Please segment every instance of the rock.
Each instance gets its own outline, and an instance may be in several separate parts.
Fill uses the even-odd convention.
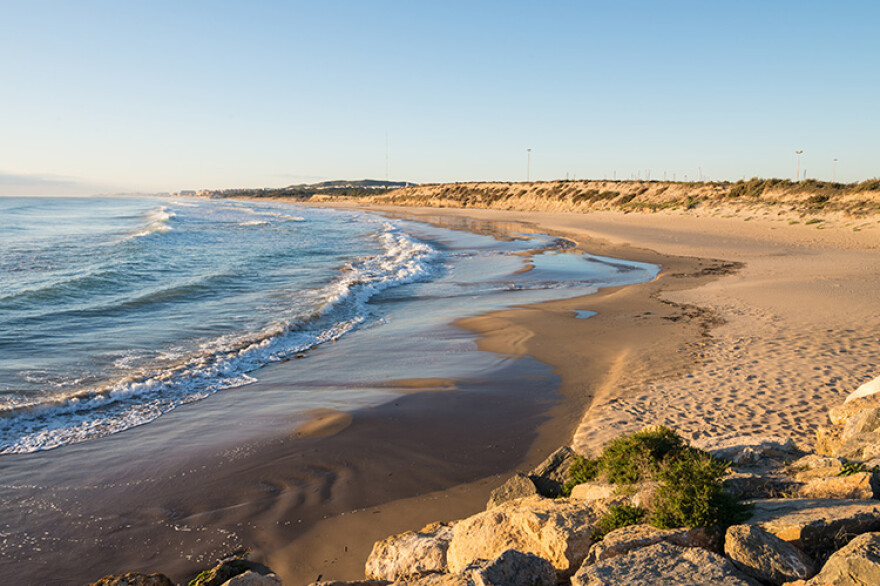
[[[880,529],[880,502],[871,500],[799,499],[765,499],[753,501],[754,511],[752,516],[745,524],[756,525],[799,548],[813,559],[824,559],[828,553],[837,549],[856,535]]]
[[[825,478],[839,475],[843,470],[844,459],[838,458],[811,454],[793,462],[787,467],[786,471],[795,480],[799,482],[806,482],[818,478]]]
[[[698,548],[685,548],[662,541],[627,554],[606,559],[593,565],[583,565],[571,580],[571,586],[710,586],[757,586],[756,582],[739,571],[732,562],[717,554]]]
[[[785,474],[766,472],[768,473],[736,472],[731,471],[723,478],[723,486],[728,492],[743,499],[766,498],[775,498],[785,495],[796,494],[801,485]]]
[[[528,477],[532,480],[540,495],[550,498],[561,496],[564,483],[568,480],[569,469],[574,460],[574,452],[569,446],[563,446],[551,454],[544,462],[528,473]]]
[[[845,399],[844,404],[848,403],[856,399],[868,397],[877,393],[880,392],[880,376],[870,381],[861,385],[857,390],[852,393]]]
[[[387,580],[357,580],[350,582],[335,580],[326,580],[322,582],[313,582],[308,586],[387,586],[392,583]]]
[[[573,487],[570,497],[571,499],[589,501],[613,498],[615,497],[619,487],[615,485],[598,481],[592,481],[580,484]]]
[[[867,533],[858,536],[843,548],[832,554],[820,572],[812,579],[805,583],[809,586],[829,585],[840,586],[875,586],[880,584],[880,533]]]
[[[704,438],[692,443],[693,446],[708,452],[718,458],[732,462],[736,466],[748,467],[766,465],[768,460],[790,461],[801,457],[804,453],[798,449],[792,439],[778,436],[753,436],[728,435],[724,436]]]
[[[841,438],[842,429],[837,427],[818,426],[816,434],[815,450],[818,454],[824,456],[833,456],[836,452],[843,442]]]
[[[609,532],[602,540],[594,544],[590,549],[585,564],[591,564],[620,555],[663,541],[682,547],[699,547],[716,552],[720,551],[720,537],[717,533],[704,528],[690,529],[675,529],[661,530],[646,524],[625,527]]]
[[[282,586],[282,581],[276,574],[260,574],[249,569],[248,571],[233,577],[221,586]]]
[[[462,574],[433,574],[414,580],[406,580],[393,582],[390,586],[475,586],[474,582],[466,576]]]
[[[799,489],[799,496],[803,498],[836,499],[872,499],[880,495],[880,484],[876,474],[869,472],[862,472],[844,476],[833,476],[825,478],[815,478]]]
[[[508,550],[492,561],[480,560],[469,566],[461,573],[476,586],[556,586],[556,573],[551,563],[545,559],[528,553],[524,553],[514,550]]]
[[[549,560],[562,577],[570,576],[579,566],[587,554],[592,541],[592,525],[598,518],[598,512],[588,505],[569,499],[548,500],[533,497],[509,502],[456,523],[447,554],[449,572],[460,572],[478,559],[493,559],[509,549],[530,553]]]
[[[453,532],[451,524],[434,523],[416,532],[411,531],[389,537],[374,544],[365,566],[365,574],[368,579],[387,580],[391,581],[406,578],[418,577],[431,573],[444,573],[447,567],[447,552]]]
[[[849,418],[854,415],[880,407],[880,395],[873,395],[859,398],[854,398],[847,400],[842,404],[831,408],[828,412],[829,419],[833,425],[838,426],[845,425]]]
[[[880,433],[872,432],[863,432],[849,438],[840,437],[844,442],[835,448],[831,455],[855,461],[865,461],[880,457]]]
[[[90,586],[175,586],[173,582],[165,575],[157,573],[147,575],[146,574],[132,572],[121,575],[108,575],[89,585]]]
[[[208,571],[204,572],[188,583],[188,586],[224,586],[231,578],[250,571],[260,575],[274,575],[266,566],[246,559],[242,556],[235,556],[221,560],[215,567]]]
[[[535,483],[527,476],[521,473],[518,473],[502,485],[492,491],[486,508],[489,509],[511,500],[538,495],[539,493]]]
[[[791,544],[756,526],[736,525],[728,528],[725,539],[724,554],[734,562],[737,567],[747,574],[759,580],[776,584],[799,579],[810,579],[815,573],[814,563],[803,552]]]

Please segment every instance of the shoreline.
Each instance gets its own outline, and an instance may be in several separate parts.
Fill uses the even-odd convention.
[[[690,217],[673,213],[644,215],[609,212],[600,214],[532,213],[477,209],[400,207],[354,204],[359,208],[426,221],[442,217],[470,221],[523,222],[547,233],[572,239],[591,252],[635,260],[661,260],[666,280],[605,290],[583,298],[543,303],[458,321],[458,325],[480,333],[480,347],[494,351],[529,354],[553,366],[562,378],[562,395],[580,394],[590,385],[582,363],[573,359],[570,344],[596,335],[594,329],[615,335],[596,344],[593,368],[603,372],[589,401],[581,394],[583,410],[576,414],[563,405],[555,408],[554,417],[573,428],[572,445],[582,452],[595,453],[607,439],[650,423],[674,426],[690,439],[728,434],[786,435],[810,446],[817,425],[824,422],[825,411],[853,389],[876,375],[876,332],[880,322],[873,309],[880,280],[876,252],[880,242],[872,231],[850,232],[846,226],[829,229],[785,224],[775,219]],[[335,519],[317,527],[303,544],[326,543],[358,526],[354,520]],[[339,574],[324,574],[335,579],[362,578],[362,570],[355,563],[325,558],[323,567],[339,569]],[[436,515],[382,528],[377,539],[457,515]],[[418,499],[386,504],[385,509],[414,510],[425,503]],[[544,445],[540,438],[519,468],[526,469],[537,462],[535,447]],[[434,500],[463,498],[459,490],[454,489],[428,497]],[[574,309],[599,311],[587,320],[570,319]],[[694,269],[690,273],[670,263],[672,254]],[[641,303],[651,305],[650,315],[635,309]],[[653,329],[654,343],[645,339],[648,328]],[[767,390],[771,382],[780,387],[775,393]],[[547,442],[546,425],[538,435]],[[369,551],[370,545],[361,548],[362,559]]]
[[[449,210],[398,208],[351,206],[402,218],[453,228],[477,231],[502,222],[507,230],[514,226],[576,241],[579,250],[594,254],[662,265],[659,277],[647,283],[604,288],[590,295],[526,305],[457,320],[454,325],[477,334],[479,349],[510,356],[530,356],[551,367],[561,380],[558,391],[562,398],[549,412],[523,457],[511,469],[446,489],[399,500],[318,522],[307,533],[265,561],[289,584],[311,583],[321,574],[325,580],[363,579],[363,566],[374,542],[392,534],[414,529],[432,522],[460,518],[484,509],[489,493],[514,472],[534,467],[560,446],[571,442],[594,398],[611,393],[626,357],[632,354],[652,354],[652,360],[641,372],[653,371],[668,376],[688,369],[705,342],[706,332],[718,322],[710,312],[700,312],[692,318],[680,319],[684,307],[658,299],[662,291],[695,288],[735,269],[729,263],[697,258],[679,258],[642,249],[604,243],[556,229],[548,230],[530,219],[482,218],[456,226],[461,216],[449,214]],[[576,310],[597,311],[597,315],[582,320],[576,317]]]

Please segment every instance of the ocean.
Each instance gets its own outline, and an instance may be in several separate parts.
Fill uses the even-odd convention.
[[[395,340],[408,340],[430,300],[434,319],[442,321],[515,305],[591,293],[600,287],[635,283],[655,278],[657,266],[599,257],[572,250],[569,242],[541,234],[482,234],[382,216],[361,211],[327,209],[272,202],[146,197],[38,198],[0,198],[0,454],[20,454],[51,449],[106,436],[149,423],[178,408],[237,387],[245,393],[265,366],[299,357],[357,331],[395,332]],[[431,358],[404,366],[414,376],[431,376]],[[314,408],[314,402],[291,395],[284,409]],[[345,393],[334,396],[334,408],[346,408]],[[376,393],[375,401],[388,400],[388,393]],[[430,350],[430,340],[422,340],[423,350]]]

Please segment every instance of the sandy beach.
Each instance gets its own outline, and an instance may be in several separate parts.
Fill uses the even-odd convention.
[[[876,376],[880,260],[875,252],[880,244],[876,226],[856,231],[844,223],[817,228],[770,217],[698,217],[681,213],[631,214],[616,212],[582,214],[370,206],[385,213],[474,229],[474,221],[517,225],[574,239],[581,247],[593,253],[661,264],[664,272],[653,282],[613,289],[582,298],[558,301],[463,320],[457,325],[481,333],[481,347],[496,352],[532,356],[552,366],[561,377],[562,402],[554,408],[518,469],[526,470],[559,444],[571,442],[578,450],[593,452],[612,436],[650,424],[669,424],[691,439],[728,434],[766,434],[787,436],[810,446],[816,426],[824,421],[826,410],[859,385]],[[449,520],[480,509],[494,480],[487,479],[323,521],[268,561],[297,584],[323,574],[325,578],[358,579],[373,540],[435,520]],[[597,315],[586,320],[574,318],[577,310],[596,311]]]
[[[659,214],[521,212],[372,206],[374,211],[468,231],[497,233],[542,232],[570,239],[592,254],[658,264],[663,272],[652,282],[604,289],[593,295],[541,303],[462,319],[441,333],[448,336],[476,333],[480,349],[494,352],[492,375],[457,379],[415,376],[392,381],[398,398],[383,405],[346,413],[319,409],[306,421],[281,420],[272,413],[272,401],[305,365],[317,374],[343,363],[357,339],[324,347],[301,364],[283,363],[264,369],[248,393],[221,393],[195,411],[183,408],[149,425],[91,443],[4,460],[6,504],[35,541],[3,566],[23,584],[80,584],[109,573],[158,570],[181,582],[228,551],[246,547],[290,584],[305,584],[318,579],[358,579],[374,541],[436,521],[458,519],[483,509],[489,492],[517,470],[528,470],[564,443],[589,453],[620,432],[658,423],[673,426],[690,438],[729,433],[785,434],[807,445],[829,406],[876,374],[878,264],[876,227],[860,230],[828,222],[823,229],[776,220],[693,216],[675,212]],[[381,359],[382,347],[357,359],[364,363]],[[45,528],[54,528],[51,541],[36,536]],[[596,312],[587,319],[578,318],[578,311]]]

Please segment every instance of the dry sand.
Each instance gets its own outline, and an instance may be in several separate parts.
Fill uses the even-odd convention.
[[[661,264],[664,271],[651,283],[603,290],[595,295],[504,311],[460,321],[458,325],[481,333],[481,348],[501,353],[530,355],[554,367],[562,379],[563,402],[552,411],[551,421],[543,425],[520,469],[526,469],[553,449],[553,438],[563,437],[581,451],[593,452],[611,437],[647,424],[667,424],[693,439],[724,434],[771,434],[789,436],[807,446],[828,407],[877,373],[880,275],[880,233],[875,222],[860,222],[860,232],[847,221],[792,226],[785,217],[698,217],[678,212],[651,214],[599,213],[587,214],[369,206],[371,210],[480,231],[483,221],[509,228],[521,225],[573,239],[592,253]],[[489,478],[445,491],[389,503],[380,508],[321,522],[269,562],[276,564],[289,559],[285,571],[296,584],[323,573],[325,578],[358,579],[372,540],[435,520],[449,520],[479,509],[493,481]],[[598,314],[588,319],[575,319],[575,310],[592,310]]]

